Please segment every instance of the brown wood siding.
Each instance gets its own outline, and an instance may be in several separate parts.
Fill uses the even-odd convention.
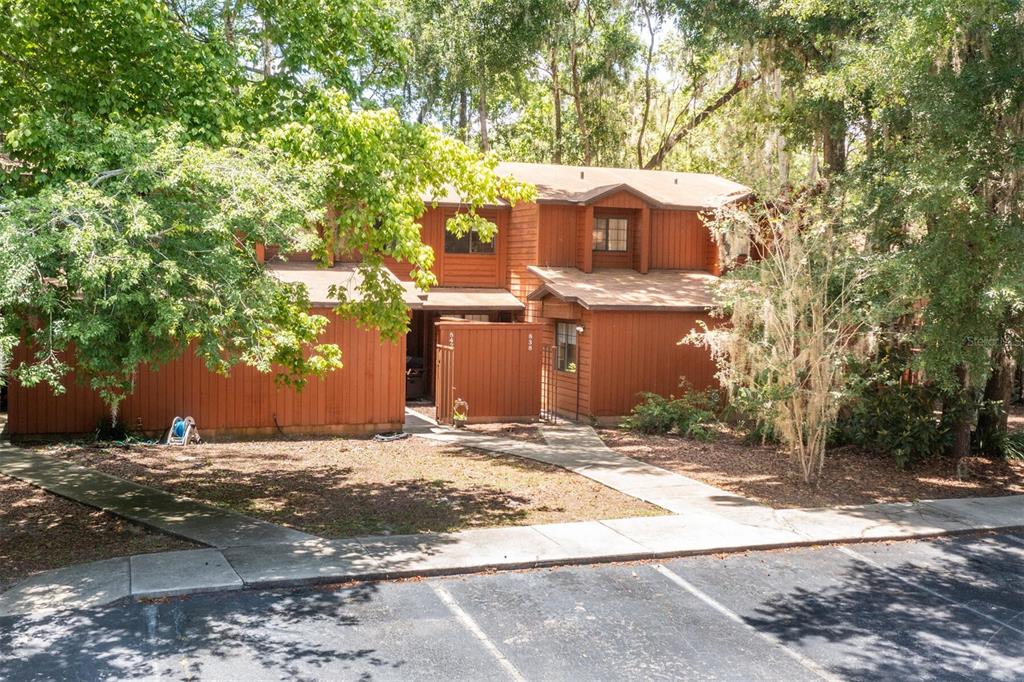
[[[583,209],[575,206],[557,205],[541,205],[539,213],[539,240],[538,255],[534,264],[551,267],[576,267],[577,251],[576,247],[578,218]]]
[[[590,400],[593,341],[591,326],[593,321],[592,312],[578,307],[579,315],[577,320],[561,319],[544,319],[543,342],[546,346],[555,346],[555,326],[557,322],[572,322],[583,326],[585,331],[577,336],[577,373],[554,371],[555,381],[557,389],[556,408],[559,413],[574,419],[577,408],[577,394],[579,398],[578,405],[580,417],[583,418],[591,414]]]
[[[576,267],[584,272],[592,272],[593,266],[593,253],[592,249],[594,210],[594,206],[587,206],[577,213]]]
[[[433,249],[435,258],[432,271],[437,278],[439,286],[505,287],[507,282],[508,234],[510,227],[510,210],[481,210],[480,214],[495,223],[498,228],[494,243],[495,249],[493,254],[446,254],[444,248],[447,219],[456,213],[456,209],[448,207],[427,208],[420,220],[422,242]],[[411,264],[385,257],[384,263],[396,276],[405,281],[410,281]]]
[[[446,254],[444,261],[444,278],[441,282],[441,286],[466,286],[499,287],[500,283],[498,264],[498,258],[496,254]]]
[[[507,273],[506,280],[509,291],[519,300],[528,306],[523,317],[528,321],[533,320],[538,304],[527,301],[527,296],[540,286],[540,280],[526,269],[538,261],[538,235],[540,215],[540,207],[535,203],[520,203],[511,209],[507,234]]]
[[[707,349],[686,345],[678,345],[678,341],[696,327],[699,319],[711,325],[710,318],[706,314],[683,312],[599,311],[591,314],[590,337],[592,341],[593,379],[591,391],[592,414],[596,416],[626,415],[639,400],[638,393],[647,391],[665,395],[678,395],[680,378],[684,377],[698,390],[716,385],[714,374],[716,369]]]
[[[331,320],[321,341],[336,344],[342,349],[344,367],[320,379],[310,379],[302,392],[276,385],[271,374],[263,374],[248,366],[236,366],[228,378],[209,372],[202,361],[191,352],[153,371],[143,366],[138,373],[135,392],[122,403],[120,420],[130,431],[140,426],[145,432],[165,432],[174,416],[194,416],[201,434],[275,433],[278,425],[285,431],[361,432],[398,429],[404,421],[405,381],[405,337],[396,343],[383,342],[377,333],[361,329],[352,321],[339,319],[329,310],[315,310]],[[8,427],[12,435],[76,433],[92,432],[101,421],[110,417],[104,404],[92,390],[68,378],[66,393],[56,397],[48,387],[39,386],[27,389],[12,381],[10,391]],[[31,351],[21,345],[16,351],[15,362],[25,361]]]
[[[541,345],[543,325],[518,323],[439,322],[436,326],[436,340],[453,346],[453,380],[455,398],[463,398],[469,405],[469,421],[480,421],[522,418],[536,418],[540,411],[540,365],[543,353]]]
[[[595,201],[590,204],[596,207],[632,209],[641,209],[648,205],[643,199],[629,192],[621,191],[607,196]]]
[[[709,244],[713,242],[710,233],[696,211],[668,210],[655,209],[651,211],[651,244],[650,265],[651,269],[707,269]]]

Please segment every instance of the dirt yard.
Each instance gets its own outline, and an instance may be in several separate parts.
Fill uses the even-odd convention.
[[[898,470],[890,458],[873,456],[850,448],[839,448],[828,452],[822,480],[812,485],[804,484],[789,457],[776,449],[746,442],[733,433],[723,430],[714,441],[707,443],[670,436],[645,436],[617,429],[605,429],[600,432],[605,442],[617,452],[676,472],[778,508],[812,507],[974,496],[992,496],[1024,493],[1024,463],[973,457],[965,459],[959,476],[955,462],[938,460],[907,470]]]
[[[39,571],[79,563],[134,554],[192,548],[197,546],[171,536],[147,529],[114,516],[43,491],[19,480],[0,475],[0,591],[22,578]]]
[[[205,444],[184,449],[155,446],[108,447],[48,446],[40,449],[89,467],[263,519],[330,538],[387,533],[399,534],[483,527],[599,519],[659,514],[663,511],[564,470],[520,458],[473,451],[414,438],[385,443],[356,437]]]

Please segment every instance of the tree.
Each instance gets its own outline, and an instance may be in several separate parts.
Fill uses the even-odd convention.
[[[341,365],[339,349],[316,341],[327,319],[310,314],[302,291],[268,278],[254,257],[257,243],[279,244],[284,250],[313,250],[326,260],[331,249],[362,252],[363,301],[339,301],[338,310],[395,337],[408,323],[400,292],[383,273],[383,254],[412,261],[418,284],[429,286],[432,255],[420,240],[416,220],[425,209],[424,198],[452,190],[464,198],[469,212],[450,225],[456,232],[476,227],[485,235],[496,229],[473,210],[504,195],[514,200],[527,195],[526,187],[494,175],[494,163],[429,127],[403,122],[395,112],[352,105],[366,84],[387,82],[386,68],[402,55],[382,8],[365,2],[271,6],[228,3],[154,4],[137,0],[42,3],[24,0],[0,20],[0,151],[14,160],[0,177],[0,281],[0,368],[16,343],[32,343],[36,356],[10,372],[27,385],[44,381],[60,391],[71,351],[78,373],[103,395],[115,416],[140,363],[159,364],[193,347],[213,371],[225,372],[242,361],[296,385]]]
[[[870,270],[865,259],[842,231],[835,212],[828,207],[827,199],[808,194],[791,201],[767,201],[751,207],[727,206],[716,213],[713,224],[718,242],[739,244],[749,240],[757,259],[740,261],[738,252],[730,255],[735,268],[724,277],[719,287],[720,316],[728,317],[728,323],[694,333],[686,340],[709,348],[719,367],[718,378],[733,397],[743,390],[756,395],[757,418],[771,425],[796,461],[805,483],[819,475],[824,465],[827,440],[846,390],[847,363],[864,352],[864,322],[858,304],[859,289]]]
[[[406,65],[402,88],[406,114],[414,114],[417,121],[437,120],[446,124],[450,132],[467,141],[473,107],[476,114],[478,144],[483,151],[490,150],[492,135],[491,119],[502,90],[509,82],[522,80],[540,48],[546,27],[557,18],[562,0],[477,0],[455,3],[431,0],[401,3],[401,29],[412,48],[412,54]]]
[[[865,154],[848,174],[850,221],[862,223],[873,248],[888,259],[885,287],[906,306],[897,314],[915,317],[912,342],[917,349],[911,368],[944,390],[946,415],[954,430],[953,455],[968,454],[980,400],[991,380],[990,396],[1006,396],[998,386],[1011,371],[1006,344],[1019,333],[1024,299],[1024,201],[1021,190],[1024,144],[1024,87],[1018,78],[1024,59],[1024,33],[1017,2],[935,2],[908,10],[899,3],[881,3],[874,25],[876,36],[872,42],[852,44],[831,86],[849,110],[864,110]],[[988,426],[1002,429],[1001,419]]]

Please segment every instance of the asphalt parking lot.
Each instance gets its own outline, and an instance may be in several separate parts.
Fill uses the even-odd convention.
[[[1024,679],[1024,536],[1006,534],[683,558],[666,562],[574,567],[290,591],[235,592],[154,603],[124,603],[98,609],[30,618],[0,618],[0,679],[172,679],[253,680],[276,679],[369,680],[564,680],[719,679],[723,680],[916,679]]]

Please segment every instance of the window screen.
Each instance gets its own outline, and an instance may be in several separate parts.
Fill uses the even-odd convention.
[[[556,327],[556,369],[567,372],[575,372],[577,359],[577,335],[575,323],[557,322]]]
[[[628,219],[623,217],[595,217],[593,231],[593,251],[602,251],[623,252],[627,251]]]

